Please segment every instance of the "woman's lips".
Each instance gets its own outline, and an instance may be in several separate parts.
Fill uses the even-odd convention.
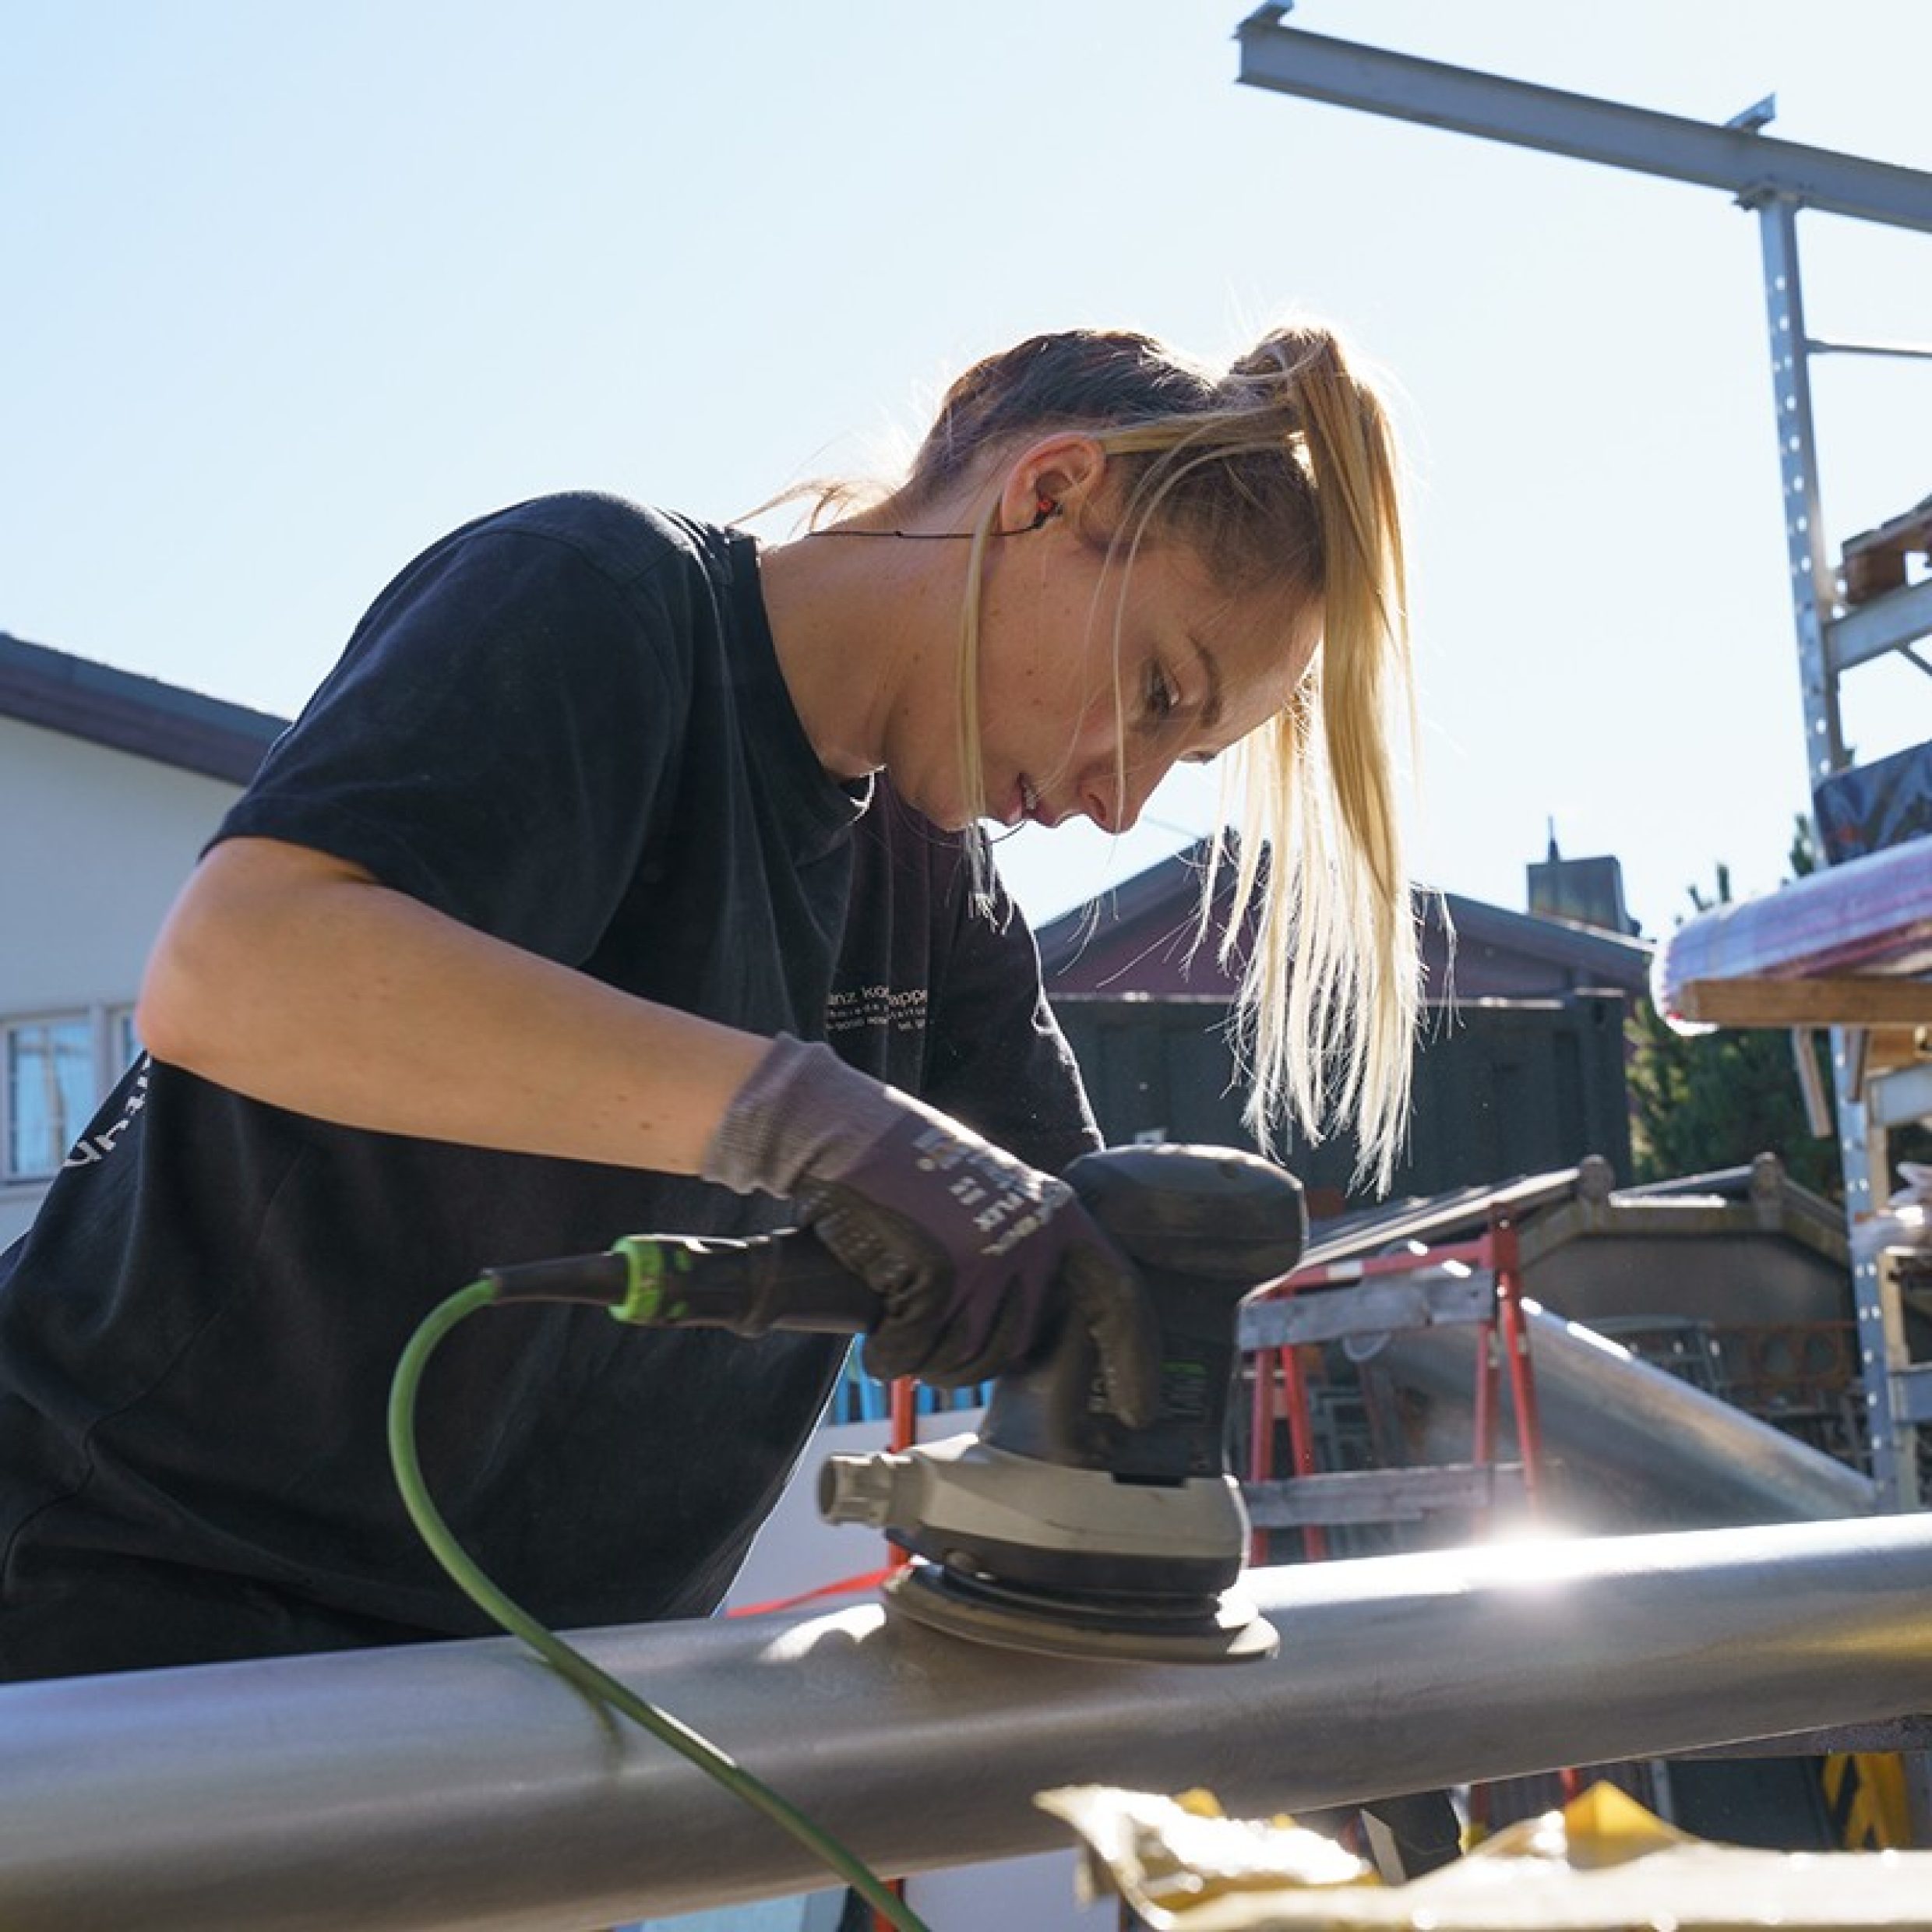
[[[1030,821],[1050,829],[1060,823],[1066,814],[1051,807],[1030,777],[1023,773],[1016,777],[1010,799],[999,821],[1010,830]]]

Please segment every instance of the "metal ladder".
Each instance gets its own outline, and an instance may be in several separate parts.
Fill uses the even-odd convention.
[[[1264,1560],[1274,1531],[1299,1529],[1306,1558],[1327,1556],[1327,1529],[1343,1525],[1412,1521],[1448,1510],[1479,1513],[1514,1500],[1533,1520],[1544,1500],[1547,1475],[1522,1296],[1517,1223],[1507,1208],[1495,1209],[1486,1232],[1475,1240],[1359,1260],[1310,1262],[1241,1310],[1240,1344],[1251,1363],[1250,1465],[1243,1488],[1254,1536],[1253,1560]],[[1468,1462],[1396,1468],[1322,1470],[1311,1417],[1303,1349],[1436,1326],[1475,1324],[1487,1332],[1478,1353],[1471,1455]],[[1506,1375],[1515,1421],[1517,1458],[1499,1460],[1500,1389]],[[1291,1472],[1275,1469],[1276,1423],[1286,1421]]]

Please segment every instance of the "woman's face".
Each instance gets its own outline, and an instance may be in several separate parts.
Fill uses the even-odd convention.
[[[1051,827],[1078,815],[1115,834],[1130,829],[1159,781],[1178,760],[1206,762],[1282,711],[1306,668],[1319,636],[1318,605],[1274,590],[1236,596],[1224,589],[1189,548],[1149,538],[1131,559],[1050,523],[1038,532],[999,543],[988,570],[982,611],[978,689],[982,780],[987,815],[1010,827],[1029,820]],[[947,821],[963,823],[970,808],[959,799]]]

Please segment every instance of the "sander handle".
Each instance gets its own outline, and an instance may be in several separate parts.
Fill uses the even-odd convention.
[[[851,1334],[869,1333],[883,1310],[877,1292],[838,1261],[809,1229],[748,1238],[647,1235],[624,1236],[604,1253],[490,1269],[485,1274],[499,1287],[499,1301],[567,1300],[600,1303],[620,1322],[648,1327],[714,1327],[753,1339],[774,1331]]]

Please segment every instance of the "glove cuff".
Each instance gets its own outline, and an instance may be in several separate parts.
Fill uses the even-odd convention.
[[[784,1198],[794,1196],[806,1176],[842,1167],[883,1134],[906,1105],[876,1081],[848,1066],[826,1045],[780,1034],[730,1102],[702,1157],[700,1175],[740,1193],[767,1192]]]

